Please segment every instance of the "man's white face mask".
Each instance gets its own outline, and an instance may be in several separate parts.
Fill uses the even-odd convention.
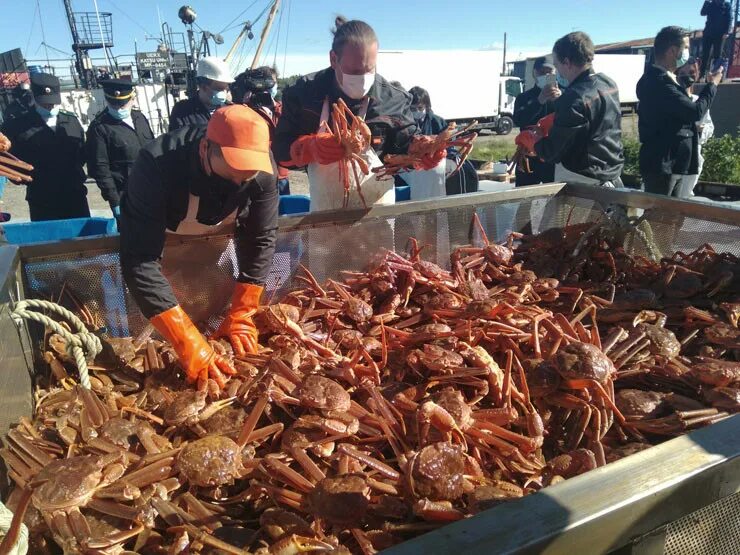
[[[337,67],[337,72],[342,75],[342,81],[340,85],[343,92],[349,97],[353,99],[361,99],[367,95],[375,80],[375,72],[359,75],[350,75],[342,73]]]

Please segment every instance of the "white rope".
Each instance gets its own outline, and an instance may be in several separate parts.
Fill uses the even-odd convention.
[[[12,545],[8,554],[11,555],[26,555],[28,551],[28,544],[29,534],[27,526],[21,523],[21,527],[19,537],[16,543]],[[13,518],[13,513],[0,502],[0,531],[2,531],[3,535],[7,534]]]
[[[77,366],[80,377],[80,384],[87,389],[91,388],[86,357],[92,360],[102,351],[102,345],[99,338],[88,330],[85,325],[75,314],[63,307],[50,301],[32,299],[17,302],[11,314],[12,319],[19,325],[24,319],[34,321],[43,325],[61,336],[65,339],[67,353],[72,356]],[[50,317],[34,310],[40,310],[52,312],[68,321],[77,332],[72,334],[64,327]]]

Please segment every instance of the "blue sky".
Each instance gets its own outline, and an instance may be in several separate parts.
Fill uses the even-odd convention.
[[[703,0],[527,0],[523,1],[475,0],[283,0],[283,19],[273,27],[267,62],[276,59],[280,68],[286,51],[289,57],[308,54],[325,54],[331,45],[329,31],[336,13],[367,21],[376,29],[382,49],[462,49],[501,48],[504,31],[508,32],[509,59],[550,49],[554,40],[573,29],[589,32],[596,44],[653,36],[661,26],[672,24],[693,28],[703,28],[703,19],[699,14]],[[39,18],[35,14],[39,3],[47,44],[71,54],[71,38],[66,22],[62,0],[0,0],[0,51],[21,47],[27,59],[43,59],[45,55]],[[185,29],[176,16],[183,0],[98,0],[99,10],[113,12],[115,55],[134,53],[134,39],[140,51],[156,49],[156,41],[147,39],[147,34],[159,34],[157,7],[163,19],[177,31]],[[219,33],[254,0],[188,0],[198,13],[197,23],[204,29]],[[237,22],[256,18],[269,0],[258,0]],[[236,28],[223,33],[225,44],[219,48],[218,54],[224,55],[238,32]],[[76,11],[93,11],[93,0],[72,0]],[[50,58],[64,58],[62,54],[49,49]]]

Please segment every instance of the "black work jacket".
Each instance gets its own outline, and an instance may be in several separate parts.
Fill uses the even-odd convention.
[[[198,222],[207,225],[216,225],[237,209],[237,224],[234,238],[239,269],[238,282],[263,284],[268,274],[273,258],[276,237],[279,200],[275,168],[272,175],[261,171],[254,179],[237,186],[218,177],[207,176],[201,168],[198,150],[200,140],[205,134],[205,127],[191,126],[160,136],[141,150],[130,175],[127,188],[122,198],[120,222],[121,264],[125,280],[144,315],[150,318],[176,305],[177,301],[168,282],[161,272],[160,260],[165,241],[166,230],[176,231],[179,224],[187,215],[190,193],[199,197]]]
[[[349,98],[341,90],[336,82],[334,69],[328,68],[321,71],[302,77],[292,86],[283,91],[282,104],[282,113],[278,122],[272,146],[276,161],[282,165],[289,166],[291,144],[299,137],[316,133],[319,125],[324,100],[328,98],[330,106],[341,97],[355,115],[361,110],[362,101]],[[402,89],[392,85],[380,75],[376,75],[375,81],[368,94],[369,100],[366,122],[372,133],[372,147],[381,157],[390,153],[405,153],[412,137],[418,130],[410,109],[412,99],[411,95]],[[331,109],[329,115],[331,121]]]
[[[539,103],[538,98],[542,90],[536,84],[534,87],[518,95],[515,101],[513,116],[513,120],[516,126],[522,129],[536,125],[539,120],[555,111],[555,101],[548,101],[543,105]],[[521,186],[552,182],[554,178],[554,164],[542,161],[536,156],[529,156],[528,160],[529,172],[524,164],[518,164],[516,168],[516,185]]]
[[[518,95],[515,101],[513,116],[514,124],[521,129],[536,125],[539,120],[555,111],[554,105],[554,101],[548,101],[543,105],[539,103],[538,98],[542,90],[536,84],[534,87]]]
[[[624,161],[623,148],[621,136],[621,114],[618,89],[614,81],[602,74],[597,74],[590,69],[583,72],[566,88],[555,103],[555,120],[548,137],[539,141],[535,148],[537,154],[546,162],[561,163],[569,171],[604,182],[614,180],[620,177]]]
[[[22,160],[32,165],[34,169],[31,173],[33,181],[27,185],[26,200],[30,203],[39,203],[48,204],[61,200],[68,200],[72,197],[85,198],[87,190],[84,184],[86,177],[83,167],[85,163],[84,147],[85,137],[83,129],[77,117],[71,113],[60,111],[58,115],[55,129],[50,128],[38,114],[33,108],[6,122],[1,131],[6,135],[12,144],[10,152]]]
[[[104,199],[114,206],[120,205],[120,195],[124,191],[129,174],[138,154],[142,147],[155,138],[146,117],[139,110],[131,110],[131,116],[134,128],[124,122],[113,117],[106,108],[98,114],[88,128],[87,141],[87,159],[89,175],[95,179]]]
[[[426,114],[421,120],[417,120],[417,125],[421,134],[428,135],[435,135],[440,133],[446,129],[448,125],[444,118],[436,114],[430,110],[427,110]]]
[[[169,131],[173,131],[186,126],[194,125],[206,127],[211,117],[212,112],[201,102],[196,93],[193,97],[183,100],[178,101],[174,106],[170,115],[169,124]]]
[[[692,175],[698,172],[698,137],[696,126],[711,105],[717,89],[713,84],[706,85],[695,103],[688,94],[664,68],[652,64],[638,82],[637,87],[639,121],[638,126],[641,145],[640,154],[640,170],[642,174],[677,174]]]
[[[700,14],[707,17],[704,30],[704,34],[708,36],[715,37],[731,33],[732,31],[732,7],[730,2],[723,2],[719,4],[709,1],[705,1],[702,7]]]

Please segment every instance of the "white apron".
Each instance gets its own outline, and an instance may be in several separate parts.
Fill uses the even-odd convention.
[[[437,166],[429,170],[413,170],[406,172],[400,174],[402,178],[410,187],[410,200],[414,201],[446,196],[446,159],[442,159]]]
[[[177,299],[193,321],[206,324],[208,329],[214,329],[220,321],[219,316],[227,305],[231,296],[234,281],[238,275],[238,264],[233,237],[225,245],[220,241],[198,241],[191,244],[178,244],[170,246],[169,257],[166,252],[161,261],[162,272],[169,282]],[[236,209],[216,225],[206,225],[197,221],[200,197],[190,194],[186,216],[179,224],[175,231],[166,230],[168,235],[175,236],[218,235],[234,229],[237,212]]]
[[[343,209],[344,189],[340,175],[340,162],[323,165],[315,162],[309,164],[307,168],[309,180],[310,206],[310,212]],[[395,194],[393,179],[379,180],[372,171],[366,176],[359,172],[361,189],[368,207],[374,204],[390,205],[395,203]],[[349,174],[350,187],[348,208],[364,208],[363,203],[357,191],[357,186],[354,174],[350,167]],[[372,148],[368,147],[367,151],[359,155],[367,162],[370,169],[382,166],[382,162]],[[328,124],[329,114],[329,100],[325,98],[322,109],[318,132],[324,126]],[[366,96],[363,102],[359,115],[364,118],[367,112],[369,100]]]

